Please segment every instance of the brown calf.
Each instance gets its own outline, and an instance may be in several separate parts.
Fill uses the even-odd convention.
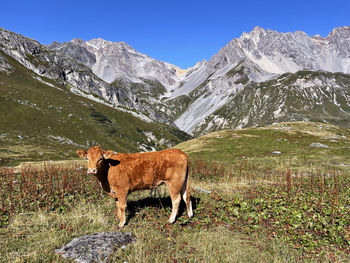
[[[193,214],[189,186],[189,176],[188,172],[189,166],[189,161],[187,155],[180,150],[175,149],[171,149],[155,152],[128,154],[119,153],[115,154],[111,151],[105,151],[99,146],[94,146],[87,151],[81,150],[77,151],[78,156],[88,159],[88,174],[94,174],[100,182],[103,189],[112,197],[116,199],[117,215],[119,222],[119,227],[123,227],[126,221],[125,216],[127,194],[136,190],[152,189],[165,182],[169,190],[172,202],[172,212],[168,221],[172,223],[175,221],[182,195],[186,204],[188,216],[192,218]]]

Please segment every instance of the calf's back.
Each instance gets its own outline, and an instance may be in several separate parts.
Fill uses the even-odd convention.
[[[164,151],[129,154],[124,154],[120,153],[111,155],[110,158],[118,161],[118,165],[112,166],[109,168],[108,175],[108,180],[112,188],[116,188],[113,186],[126,187],[131,191],[145,189],[151,189],[163,182],[182,185],[186,177],[188,162],[188,158],[186,154],[180,150],[175,149],[162,150]]]

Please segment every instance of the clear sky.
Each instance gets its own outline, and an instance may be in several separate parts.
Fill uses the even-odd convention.
[[[258,1],[244,0],[235,1],[231,0],[158,0],[96,0],[0,0],[0,27],[4,28],[37,40],[43,44],[48,44],[54,41],[65,42],[77,37],[86,40],[99,37],[111,41],[124,41],[138,51],[154,58],[174,64],[183,68],[189,68],[202,59],[208,59],[216,53],[226,44],[234,38],[238,38],[243,32],[249,32],[257,25],[264,28],[285,32],[303,31],[310,35],[319,34],[326,37],[334,27],[350,25],[350,0],[296,0],[292,1],[262,0]]]

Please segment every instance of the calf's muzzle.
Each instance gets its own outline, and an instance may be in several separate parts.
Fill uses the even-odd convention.
[[[95,168],[90,168],[87,170],[87,174],[97,174],[97,169]]]

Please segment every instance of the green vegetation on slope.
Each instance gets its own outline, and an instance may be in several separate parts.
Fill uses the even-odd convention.
[[[63,159],[75,157],[75,152],[77,148],[87,147],[98,144],[106,148],[122,152],[140,152],[139,144],[149,149],[154,148],[158,149],[165,148],[189,138],[188,135],[172,127],[157,123],[148,123],[137,118],[128,113],[123,112],[74,94],[69,91],[69,87],[63,86],[49,79],[39,76],[27,69],[12,58],[1,53],[11,64],[15,68],[15,72],[9,75],[0,72],[0,165],[16,164],[20,161],[38,160]],[[160,141],[164,138],[163,144],[151,140],[146,136],[146,132],[151,133]]]
[[[257,128],[250,128],[239,130],[226,130],[214,132],[192,140],[184,142],[176,146],[189,154],[191,158],[230,164],[234,163],[237,165],[241,163],[259,170],[270,169],[283,169],[290,168],[304,170],[338,168],[346,171],[350,171],[350,130],[345,128],[337,127],[329,124],[308,122],[287,122],[265,127]],[[329,148],[318,148],[308,147],[312,143],[320,143],[329,146]]]

